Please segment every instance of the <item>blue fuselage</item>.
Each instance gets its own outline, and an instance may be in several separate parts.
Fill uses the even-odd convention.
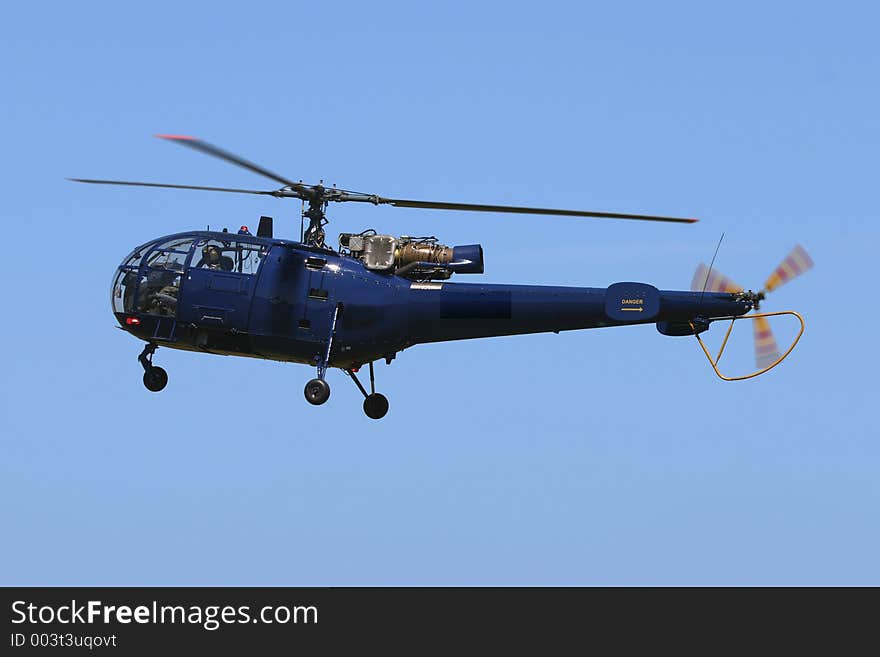
[[[113,291],[113,307],[120,326],[140,339],[173,348],[314,364],[321,357],[329,339],[334,313],[337,319],[329,366],[348,368],[393,355],[406,348],[419,343],[638,324],[657,323],[663,333],[688,334],[691,320],[743,315],[753,306],[731,294],[659,291],[647,284],[621,283],[605,288],[594,288],[421,282],[366,269],[360,260],[289,241],[202,231],[168,236],[138,248],[117,270]],[[225,253],[223,267],[206,267],[202,253],[208,243],[219,243]]]

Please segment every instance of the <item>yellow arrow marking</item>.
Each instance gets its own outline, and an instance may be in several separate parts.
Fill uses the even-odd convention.
[[[630,311],[643,312],[644,308],[638,307],[640,308],[620,308],[621,311]]]

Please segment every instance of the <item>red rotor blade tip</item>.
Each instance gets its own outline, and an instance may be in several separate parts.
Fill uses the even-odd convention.
[[[165,139],[174,140],[178,140],[197,141],[199,140],[195,137],[183,135],[161,134],[157,134],[156,137]]]

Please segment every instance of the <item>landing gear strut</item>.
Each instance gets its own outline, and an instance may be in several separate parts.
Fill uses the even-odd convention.
[[[326,371],[328,366],[338,317],[343,308],[343,303],[337,303],[334,312],[330,328],[330,335],[322,358],[317,361],[317,378],[308,381],[304,389],[304,394],[306,399],[310,404],[317,405],[323,404],[329,399],[330,393],[330,387],[325,378]]]
[[[371,393],[368,394],[352,369],[345,370],[355,383],[365,398],[364,400],[363,407],[365,414],[372,419],[380,419],[386,415],[389,409],[389,403],[386,397],[380,393],[375,392],[374,370],[372,360],[369,364]]]
[[[168,380],[167,372],[163,368],[152,365],[152,359],[154,354],[158,347],[155,343],[148,343],[138,357],[138,359],[144,369],[143,382],[145,387],[152,392],[158,392],[162,390],[166,387]]]

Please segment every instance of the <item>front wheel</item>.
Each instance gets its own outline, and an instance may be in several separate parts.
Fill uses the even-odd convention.
[[[319,379],[312,379],[305,385],[304,393],[306,400],[311,404],[316,405],[320,405],[324,403],[329,399],[330,393],[330,386],[325,380]]]
[[[168,377],[167,373],[163,368],[156,366],[152,366],[143,374],[143,382],[145,387],[152,392],[158,392],[164,389],[168,381]]]

